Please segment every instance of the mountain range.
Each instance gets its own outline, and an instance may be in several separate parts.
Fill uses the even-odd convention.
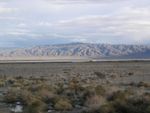
[[[70,43],[68,44],[49,45],[39,46],[37,46],[25,48],[0,48],[0,58],[13,57],[13,58],[18,57],[24,57],[22,58],[29,57],[77,57],[96,58],[101,58],[99,59],[108,58],[132,58],[137,59],[135,58],[140,58],[145,59],[143,58],[149,59],[150,57],[150,45],[125,45],[121,44],[119,45],[105,44],[101,44],[83,43]]]

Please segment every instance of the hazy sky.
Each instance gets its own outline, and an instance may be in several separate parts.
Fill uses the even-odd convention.
[[[36,45],[53,44],[74,42],[78,42],[109,43],[118,44],[122,43],[129,44],[150,44],[150,0],[0,0],[0,47],[20,47]]]

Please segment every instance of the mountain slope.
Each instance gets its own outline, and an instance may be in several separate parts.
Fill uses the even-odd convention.
[[[70,44],[52,45],[41,46],[37,46],[29,48],[19,49],[15,49],[3,51],[2,52],[0,48],[0,57],[45,57],[64,56],[72,56],[76,57],[77,56],[95,58],[150,58],[150,46],[146,45],[120,45],[102,44],[97,44],[79,43],[72,43]]]

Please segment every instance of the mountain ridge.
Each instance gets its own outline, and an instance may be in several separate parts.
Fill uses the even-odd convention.
[[[63,57],[80,57],[99,58],[150,58],[150,45],[134,45],[116,44],[108,44],[82,43],[71,43],[67,44],[45,45],[37,46],[25,48],[10,49],[2,50],[0,48],[0,57],[56,57],[54,56]]]

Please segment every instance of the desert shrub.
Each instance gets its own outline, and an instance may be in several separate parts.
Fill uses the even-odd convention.
[[[144,99],[150,102],[150,93],[144,93],[143,95],[143,99]]]
[[[44,104],[43,102],[39,100],[35,100],[29,104],[25,109],[24,112],[27,113],[42,113],[46,108],[45,102]]]
[[[68,86],[70,90],[71,90],[75,93],[77,93],[80,88],[79,82],[77,78],[74,78],[70,81],[69,82]]]
[[[139,97],[135,97],[135,96],[131,98],[127,98],[126,101],[119,100],[115,100],[105,103],[107,104],[102,105],[97,109],[89,110],[84,113],[150,113],[150,101],[148,100],[146,99],[148,98],[143,98],[143,96]]]
[[[25,79],[21,76],[20,76],[13,77],[17,80],[20,80]]]
[[[95,95],[96,94],[95,90],[93,86],[87,86],[85,89],[85,96],[84,94],[85,98],[91,96]]]
[[[73,108],[71,102],[67,99],[61,99],[57,101],[54,107],[56,110],[62,110],[60,111],[71,110]]]
[[[133,92],[129,90],[124,90],[126,91],[118,91],[114,92],[110,95],[109,95],[107,99],[110,101],[117,101],[115,100],[120,101],[125,101],[131,96]]]
[[[6,84],[9,85],[13,85],[15,82],[15,80],[11,78],[10,77],[7,81],[6,79]]]
[[[7,103],[13,103],[17,101],[19,96],[19,93],[17,89],[12,89],[8,91],[4,97],[4,101]]]
[[[21,88],[22,86],[22,84],[17,82],[15,82],[12,86],[12,87],[17,88],[17,87]]]
[[[31,81],[24,79],[22,82],[22,87],[29,87],[31,85]]]
[[[115,110],[112,104],[111,103],[107,103],[107,104],[101,106],[98,112],[101,113],[115,113]]]
[[[148,83],[143,82],[139,82],[137,85],[137,87],[150,87],[150,84]]]
[[[32,92],[36,92],[41,90],[42,86],[42,84],[32,84],[31,87],[30,85],[28,90]]]
[[[104,95],[106,91],[105,90],[101,85],[99,85],[95,87],[95,91],[97,95]]]
[[[35,98],[31,92],[25,89],[20,91],[20,95],[19,100],[23,102],[22,103],[25,105],[28,105],[34,101],[35,99]]]
[[[1,80],[0,83],[0,87],[4,87],[5,86],[5,82]]]
[[[96,74],[98,78],[99,77],[101,79],[105,79],[106,75],[104,73],[98,72],[94,72],[95,76]]]
[[[38,96],[40,97],[43,102],[44,100],[44,102],[49,104],[50,103],[54,103],[55,99],[56,101],[57,96],[58,95],[46,89],[43,89],[38,92]]]
[[[90,111],[94,111],[98,109],[103,105],[107,102],[106,101],[104,97],[96,95],[92,95],[94,96],[87,97],[87,99],[85,103],[85,107],[86,105],[88,107]]]
[[[9,90],[4,97],[4,101],[7,103],[13,103],[19,101],[23,103],[25,105],[26,105],[30,104],[33,100],[34,98],[31,92],[27,91],[26,89],[22,90],[19,90],[14,88],[14,89]]]
[[[150,112],[146,112],[149,110],[150,102],[146,102],[148,101],[141,99],[143,98],[138,97],[136,98],[131,98],[126,101],[126,103],[115,102],[114,105],[114,107],[116,111],[116,113],[148,113]]]
[[[131,76],[135,74],[133,72],[129,72],[128,75]]]
[[[127,85],[132,86],[136,86],[136,83],[135,82],[131,82]]]
[[[150,113],[150,104],[146,109],[146,113]]]
[[[63,85],[64,86],[62,83],[58,83],[60,84],[57,84],[57,89],[56,87],[57,94],[62,94],[64,91]]]
[[[76,79],[74,79],[70,81],[67,88],[65,88],[64,92],[63,90],[63,95],[66,95],[69,100],[71,100],[73,106],[79,105],[83,105],[84,104],[85,96],[86,98],[85,94],[86,92],[85,88],[84,88],[80,85]]]

